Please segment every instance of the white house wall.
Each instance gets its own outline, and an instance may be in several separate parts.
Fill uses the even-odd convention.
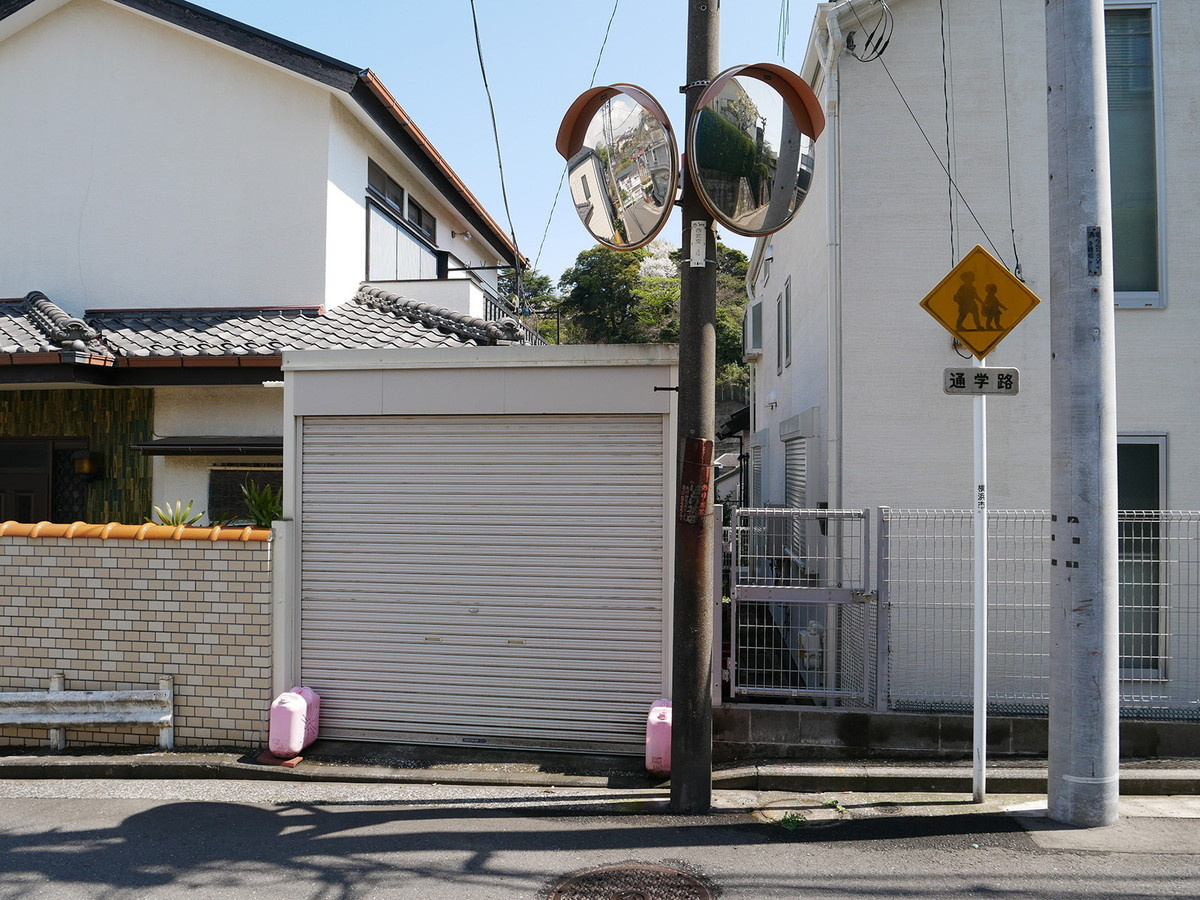
[[[828,196],[825,168],[830,162],[818,145],[814,181],[796,222],[769,239],[774,260],[765,269],[754,289],[755,298],[761,298],[764,354],[757,372],[755,391],[758,398],[756,429],[766,431],[767,452],[763,472],[763,502],[781,506],[785,501],[781,426],[787,420],[812,406],[826,410],[828,361],[829,315],[828,305],[829,271],[824,212]],[[791,361],[778,371],[775,339],[781,332],[777,302],[790,279],[792,348]],[[809,462],[813,489],[808,498],[813,502],[827,499],[827,489],[818,485],[821,469]],[[809,436],[823,446],[829,438],[828,428],[822,425],[819,434]],[[778,405],[769,409],[764,403],[773,390]],[[828,458],[827,448],[815,458]]]
[[[322,302],[328,93],[316,85],[103,0],[74,0],[0,42],[0,111],[6,137],[0,144],[0,189],[10,227],[0,248],[0,296],[18,296],[37,288],[74,313],[93,306],[293,305]],[[281,233],[286,228],[286,240],[263,238]]]
[[[1167,0],[1160,5],[1163,108],[1165,112],[1163,157],[1168,188],[1160,193],[1160,202],[1165,204],[1167,258],[1165,280],[1167,299],[1164,309],[1118,309],[1116,350],[1118,384],[1117,409],[1118,429],[1123,433],[1167,433],[1166,507],[1174,509],[1200,509],[1200,411],[1194,381],[1200,331],[1200,231],[1200,96],[1197,85],[1194,47],[1200,35],[1195,5],[1187,0]]]
[[[368,156],[371,151],[369,138],[361,124],[353,118],[338,99],[330,97],[328,101],[331,111],[328,154],[326,260],[324,297],[326,306],[331,309],[351,299],[357,287],[366,278],[366,189]]]
[[[160,387],[155,390],[153,431],[156,438],[183,436],[277,436],[282,435],[283,389],[254,386],[243,386],[193,388],[183,387]],[[253,463],[270,462],[270,458],[239,456],[154,456],[152,460],[152,504],[160,506],[178,501],[194,503],[194,512],[201,512],[206,509],[210,468],[216,463]]]
[[[942,392],[942,368],[970,364],[954,352],[949,334],[917,304],[970,248],[980,243],[1011,267],[1014,263],[1009,214],[1004,85],[1007,78],[1016,242],[1028,287],[1045,298],[1048,294],[1047,228],[1043,4],[1030,0],[1005,6],[1006,71],[1002,66],[1000,41],[979,41],[979,33],[1000,34],[996,10],[950,11],[951,58],[950,113],[954,175],[963,198],[955,197],[953,256],[947,178],[881,66],[840,56],[841,236],[844,506],[970,506],[972,495],[972,402]],[[989,482],[995,507],[1042,507],[1048,502],[1049,415],[1049,306],[1043,303],[988,358],[989,365],[1018,367],[1022,372],[1021,395],[989,401]],[[886,63],[936,149],[946,155],[938,4],[906,2],[896,6],[898,35],[886,50]]]
[[[943,368],[971,363],[955,354],[948,333],[917,305],[965,253],[979,243],[1013,268],[1015,242],[1026,284],[1044,300],[990,355],[987,364],[1021,369],[1021,394],[988,402],[990,501],[995,508],[1045,508],[1049,501],[1049,288],[1044,6],[1039,0],[1004,3],[1003,45],[998,8],[948,8],[950,141],[957,188],[952,211],[946,176],[937,157],[946,153],[939,5],[925,0],[895,2],[896,34],[884,54],[889,70],[934,147],[931,151],[879,61],[863,64],[844,52],[838,58],[838,137],[840,167],[834,196],[820,194],[830,160],[830,132],[817,141],[817,185],[795,223],[773,237],[772,283],[760,292],[764,305],[764,354],[756,370],[755,428],[775,428],[812,406],[829,407],[836,380],[818,338],[828,297],[802,287],[833,244],[839,265],[833,276],[841,296],[841,406],[843,486],[833,505],[961,507],[971,503],[972,403],[941,392]],[[1200,331],[1200,229],[1194,211],[1200,203],[1200,160],[1195,137],[1196,90],[1190,47],[1200,32],[1189,4],[1170,0],[1160,3],[1165,186],[1166,308],[1116,310],[1119,432],[1167,436],[1167,507],[1200,508],[1200,419],[1188,379],[1196,357],[1194,336]],[[782,378],[775,375],[775,296],[789,274],[793,280],[793,362]],[[782,454],[773,454],[764,475],[770,501],[782,500]],[[833,234],[827,201],[834,204],[841,229]],[[768,410],[765,397],[776,388],[779,406]]]

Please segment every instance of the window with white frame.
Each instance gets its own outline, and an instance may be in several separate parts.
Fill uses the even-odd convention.
[[[1108,0],[1105,15],[1109,124],[1110,132],[1110,179],[1112,199],[1114,292],[1116,305],[1123,308],[1165,307],[1163,236],[1161,135],[1162,125],[1157,0]]]

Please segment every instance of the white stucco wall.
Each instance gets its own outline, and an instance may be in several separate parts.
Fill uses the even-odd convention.
[[[881,67],[840,57],[842,284],[844,506],[970,507],[972,500],[972,401],[942,392],[942,371],[947,366],[971,365],[954,352],[949,334],[918,304],[968,251],[979,243],[1011,267],[1014,263],[1012,230],[1029,289],[1046,297],[1048,288],[1044,67],[1027,63],[1045,58],[1041,3],[1006,4],[1004,58],[999,43],[970,40],[971,52],[953,54],[949,96],[954,177],[966,203],[957,196],[951,211],[947,178]],[[988,364],[1021,369],[1021,395],[988,401],[990,502],[997,508],[1046,507],[1049,499],[1049,307],[1043,303],[988,357]],[[886,49],[887,64],[919,121],[944,156],[945,136],[939,9],[933,2],[906,2],[895,10],[904,34]],[[982,28],[999,33],[995,9],[969,16],[951,13],[951,44],[957,49]],[[1010,228],[1004,84],[1007,80],[1014,216]]]
[[[771,461],[763,467],[764,501],[777,506],[785,503],[784,467],[784,447],[781,441],[781,424],[813,406],[827,411],[829,251],[826,244],[827,142],[816,145],[816,170],[812,186],[794,222],[766,240],[774,259],[760,270],[761,276],[754,286],[754,296],[762,301],[764,354],[755,374],[756,417],[755,429],[765,431]],[[824,461],[830,454],[824,446],[830,435],[824,424],[808,443],[809,502],[828,499]],[[790,279],[792,354],[780,370],[776,351],[781,330],[778,301]],[[773,390],[778,405],[771,409],[765,403]]]
[[[348,301],[366,276],[366,191],[368,150],[366,136],[362,127],[349,113],[340,101],[331,97],[329,101],[331,112],[328,153],[326,259],[324,298],[327,308],[334,308]]]
[[[794,224],[773,238],[775,257],[771,286],[764,294],[764,356],[755,376],[758,427],[772,427],[827,397],[827,364],[805,315],[819,316],[824,297],[795,291],[830,242],[839,244],[842,311],[844,506],[970,507],[972,495],[972,402],[942,393],[942,369],[971,363],[954,354],[949,334],[917,304],[976,243],[1014,266],[1014,239],[1028,287],[1044,300],[988,358],[988,365],[1020,368],[1021,394],[988,402],[990,504],[996,508],[1046,508],[1049,503],[1049,290],[1044,5],[1036,0],[1004,4],[1005,66],[999,40],[979,42],[978,34],[999,35],[998,10],[950,10],[950,141],[959,191],[951,211],[947,179],[880,64],[839,57],[840,170],[835,200],[841,213],[841,234],[831,235],[824,226],[825,208],[814,194]],[[1195,367],[1195,335],[1200,332],[1200,229],[1194,211],[1200,203],[1196,82],[1184,70],[1193,65],[1188,47],[1200,31],[1187,3],[1167,0],[1161,4],[1166,178],[1167,308],[1116,311],[1119,432],[1167,434],[1167,507],[1200,509],[1200,411],[1182,373]],[[895,3],[896,33],[886,52],[887,66],[939,154],[946,155],[939,5],[924,0]],[[790,381],[775,377],[774,297],[790,273],[793,285],[793,369]],[[783,461],[779,453],[766,480],[781,500]],[[780,404],[775,412],[764,409],[765,394],[777,385]],[[823,141],[818,143],[818,167],[829,164]]]
[[[182,436],[282,436],[283,389],[251,385],[215,388],[164,387],[156,389],[154,404],[154,433],[156,438]],[[267,457],[245,456],[155,456],[152,461],[152,503],[161,507],[168,504],[193,502],[193,512],[204,512],[207,504],[209,471],[215,463],[247,464],[278,461]]]
[[[74,313],[90,307],[316,304],[322,301],[328,94],[317,86],[125,8],[98,0],[74,0],[0,42],[0,116],[5,136],[0,143],[0,196],[4,197],[5,240],[0,243],[0,296],[20,296],[37,288]]]
[[[1200,225],[1200,91],[1195,74],[1194,46],[1200,35],[1195,5],[1184,0],[1165,0],[1160,4],[1163,108],[1165,112],[1163,155],[1168,186],[1158,199],[1165,204],[1167,255],[1165,278],[1167,305],[1161,309],[1117,309],[1118,428],[1123,432],[1165,433],[1167,437],[1166,505],[1173,509],[1200,509],[1200,409],[1190,377],[1200,359],[1196,338],[1200,333]]]

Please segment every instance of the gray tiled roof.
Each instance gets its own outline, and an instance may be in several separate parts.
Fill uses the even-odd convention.
[[[71,316],[37,290],[20,300],[0,300],[0,353],[37,353],[67,351],[85,352],[103,355],[108,351],[99,343],[97,331],[87,323]]]
[[[285,350],[479,346],[517,340],[516,323],[486,321],[364,285],[348,303],[327,313],[315,307],[300,308],[146,309],[88,311],[86,321],[71,317],[42,294],[34,291],[19,301],[0,301],[0,353],[40,353],[70,350],[113,359],[131,358],[275,356]]]

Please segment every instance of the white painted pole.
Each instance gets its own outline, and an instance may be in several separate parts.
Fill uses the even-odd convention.
[[[973,397],[974,453],[974,579],[973,654],[973,800],[978,803],[984,802],[986,791],[987,701],[987,599],[988,591],[987,458],[986,395],[978,394]],[[986,365],[986,360],[976,358],[974,367],[981,368]]]
[[[1048,0],[1046,10],[1048,101],[1050,295],[1051,317],[1051,595],[1048,787],[1048,808],[1051,819],[1081,828],[1114,824],[1118,817],[1119,734],[1115,356],[1108,128],[1103,0]]]

